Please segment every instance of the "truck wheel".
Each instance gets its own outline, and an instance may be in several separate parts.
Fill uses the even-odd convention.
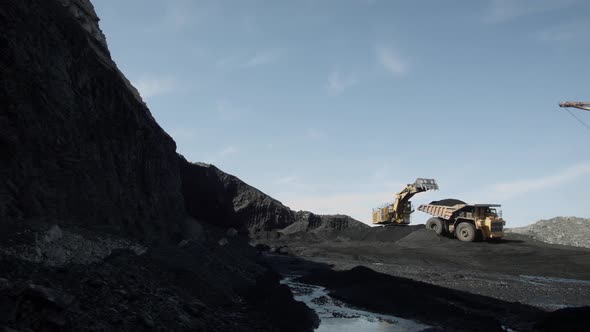
[[[476,234],[476,230],[473,224],[466,222],[461,222],[457,227],[455,232],[456,236],[460,241],[467,242],[472,242],[475,240]]]
[[[443,234],[444,229],[443,224],[443,223],[439,218],[433,217],[428,220],[426,224],[426,228],[434,231],[439,235]]]

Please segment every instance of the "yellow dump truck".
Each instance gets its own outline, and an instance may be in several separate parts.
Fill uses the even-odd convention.
[[[414,183],[408,184],[401,191],[397,193],[394,202],[377,208],[373,209],[372,214],[372,223],[376,225],[390,226],[391,225],[406,225],[410,224],[410,215],[414,212],[410,200],[415,194],[431,190],[438,190],[438,186],[435,180],[433,179],[418,178]]]
[[[426,228],[434,231],[440,235],[449,235],[457,237],[460,241],[469,242],[477,240],[500,240],[504,235],[503,228],[506,222],[497,213],[496,208],[501,206],[498,204],[470,204],[457,200],[445,200],[419,206],[418,210],[434,216],[426,222]]]

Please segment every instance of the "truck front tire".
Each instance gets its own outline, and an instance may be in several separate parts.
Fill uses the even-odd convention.
[[[444,230],[444,226],[443,221],[439,218],[434,217],[429,219],[428,220],[426,224],[426,228],[434,231],[439,235],[443,234]]]
[[[455,231],[455,234],[457,238],[461,241],[466,242],[472,242],[475,240],[476,236],[476,230],[474,225],[470,223],[466,222],[461,222],[457,227]]]

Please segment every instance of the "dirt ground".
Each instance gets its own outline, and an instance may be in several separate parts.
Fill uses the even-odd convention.
[[[569,331],[584,330],[589,323],[590,301],[590,249],[549,244],[516,234],[507,234],[502,241],[465,243],[452,238],[442,237],[419,226],[405,227],[372,228],[361,235],[330,234],[322,238],[301,236],[283,237],[264,243],[282,256],[270,255],[268,261],[284,275],[303,275],[301,281],[323,286],[330,290],[331,296],[358,307],[411,319],[430,324],[443,330],[458,331],[501,331],[507,328],[520,331],[551,331],[556,329]]]
[[[499,243],[480,242],[464,243],[454,239],[439,236],[425,229],[415,229],[410,232],[406,229],[388,230],[391,241],[353,241],[289,242],[287,246],[290,253],[308,260],[332,265],[335,270],[347,270],[357,266],[365,266],[379,272],[482,295],[507,301],[524,303],[545,309],[555,309],[570,306],[590,305],[590,250],[581,248],[553,245],[533,240],[527,237],[516,234],[509,234]]]

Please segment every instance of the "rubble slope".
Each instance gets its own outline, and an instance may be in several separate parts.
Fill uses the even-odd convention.
[[[252,233],[281,229],[294,222],[294,213],[280,202],[265,194],[259,190],[245,183],[236,177],[222,171],[213,165],[202,163],[191,163],[179,155],[179,159],[182,181],[182,188],[185,199],[186,210],[193,217],[197,219],[228,227],[232,227]]]
[[[590,219],[573,217],[556,217],[548,220],[541,220],[533,224],[527,226],[509,229],[508,232],[520,234],[529,236],[539,241],[554,244],[590,248]]]

